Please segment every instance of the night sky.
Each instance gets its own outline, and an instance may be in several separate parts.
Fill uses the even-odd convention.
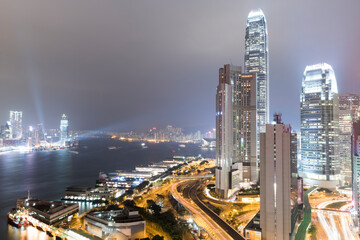
[[[284,121],[299,129],[299,96],[302,77],[305,66],[325,61],[334,68],[340,93],[360,93],[360,0],[337,1],[333,0],[270,1],[238,0],[234,1],[186,0],[176,1],[97,0],[0,0],[0,124],[6,123],[10,110],[22,110],[24,125],[44,122],[45,128],[57,128],[62,114],[69,114],[71,129],[142,130],[155,126],[162,127],[169,124],[191,130],[207,130],[215,127],[215,97],[218,78],[218,68],[227,63],[243,66],[244,56],[244,38],[247,14],[254,8],[262,8],[267,19],[269,39],[270,85],[270,115],[276,111],[282,112]]]

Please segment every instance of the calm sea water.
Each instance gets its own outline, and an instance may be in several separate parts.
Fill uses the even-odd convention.
[[[137,165],[145,165],[149,163],[172,158],[173,155],[196,156],[200,154],[204,157],[215,158],[215,150],[204,150],[193,144],[186,144],[186,148],[182,148],[176,143],[147,143],[148,148],[143,149],[139,143],[129,143],[107,138],[95,138],[80,141],[79,148],[75,150],[79,153],[77,154],[70,151],[72,150],[62,150],[47,152],[15,153],[0,154],[0,239],[48,239],[45,233],[39,233],[35,228],[22,229],[18,229],[7,224],[7,212],[16,205],[16,199],[22,197],[26,196],[29,189],[32,197],[47,200],[59,200],[67,186],[74,185],[94,186],[99,173],[99,171],[110,172],[118,169],[131,170]],[[117,149],[109,150],[108,146],[114,146],[118,147]]]

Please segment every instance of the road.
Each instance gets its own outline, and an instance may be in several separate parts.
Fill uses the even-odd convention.
[[[182,193],[178,192],[178,189],[180,189],[187,184],[188,184],[194,181],[183,181],[173,185],[171,188],[171,192],[174,198],[181,204],[193,215],[193,219],[198,226],[204,229],[215,239],[223,239],[228,240],[232,239],[228,234],[219,227],[217,226],[215,222],[202,211],[193,203],[192,203],[190,199],[185,199],[185,198]]]
[[[234,229],[226,222],[222,219],[215,213],[211,210],[204,204],[202,202],[198,197],[197,192],[200,187],[199,182],[196,183],[189,187],[188,186],[189,190],[190,197],[199,208],[200,208],[210,217],[224,230],[234,239],[245,240],[239,233],[239,232]]]
[[[200,186],[200,181],[183,181],[182,183],[176,184],[172,186],[172,190],[173,196],[193,214],[195,222],[200,226],[206,229],[216,239],[228,239],[245,240],[242,236],[228,224],[201,202],[197,195],[197,192]],[[205,225],[201,225],[201,223],[206,223]],[[178,194],[180,190],[181,194]]]
[[[354,233],[352,232],[350,227],[352,223],[351,214],[345,211],[349,208],[349,205],[344,205],[346,206],[341,207],[339,211],[326,209],[327,206],[332,203],[343,201],[344,200],[333,200],[329,201],[323,202],[318,205],[316,211],[314,208],[314,213],[316,213],[320,223],[326,234],[328,239],[333,240],[347,239],[348,240],[354,240],[358,239]]]

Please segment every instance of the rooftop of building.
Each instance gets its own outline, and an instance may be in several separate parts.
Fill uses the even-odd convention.
[[[86,216],[89,216],[97,218],[108,222],[118,223],[135,222],[144,220],[139,216],[139,215],[137,210],[130,208],[126,208],[117,210],[101,211],[97,211],[88,213]]]
[[[260,224],[260,210],[254,217],[254,218],[250,220],[250,222],[246,225],[244,229],[246,230],[250,230],[261,231]]]
[[[79,238],[83,237],[81,238],[92,240],[102,240],[102,238],[96,236],[88,233],[80,229],[70,229],[69,231],[68,229],[68,234],[73,237]]]
[[[45,213],[49,214],[53,214],[67,208],[72,207],[76,205],[78,206],[78,204],[76,203],[66,203],[59,201],[46,201],[35,199],[31,199],[27,201],[26,202],[26,206],[27,206]]]
[[[248,16],[248,22],[257,21],[261,19],[262,18],[266,19],[265,18],[265,16],[263,12],[260,8],[256,9],[251,10]]]

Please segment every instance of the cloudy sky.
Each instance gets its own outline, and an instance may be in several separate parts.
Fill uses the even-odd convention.
[[[299,98],[302,75],[306,65],[325,61],[334,67],[340,93],[360,93],[360,0],[340,1],[336,0],[268,1],[241,0],[231,1],[191,0],[172,1],[166,0],[50,0],[0,0],[0,123],[6,123],[10,109],[23,111],[24,124],[35,124],[43,121],[46,128],[58,127],[61,114],[68,113],[72,129],[97,129],[140,130],[155,126],[161,127],[169,123],[190,130],[200,129],[205,130],[213,128],[215,124],[215,97],[218,78],[218,68],[227,63],[243,66],[244,56],[244,36],[247,15],[252,8],[261,8],[266,14],[269,36],[270,70],[270,100],[271,112],[282,112],[284,121],[299,129]]]

